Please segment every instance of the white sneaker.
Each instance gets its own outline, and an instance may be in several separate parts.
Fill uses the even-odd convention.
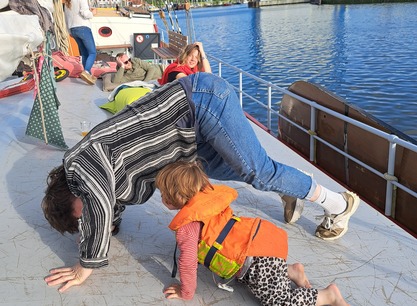
[[[301,216],[304,206],[304,201],[300,199],[293,197],[285,195],[282,195],[281,197],[284,208],[284,218],[285,222],[290,223],[295,223]]]
[[[347,232],[348,228],[348,224],[350,217],[354,214],[358,207],[360,203],[360,199],[355,193],[348,191],[341,193],[347,203],[347,208],[343,213],[336,215],[329,215],[325,214],[322,222],[317,228],[315,232],[316,236],[324,240],[334,240],[339,238],[343,236]]]

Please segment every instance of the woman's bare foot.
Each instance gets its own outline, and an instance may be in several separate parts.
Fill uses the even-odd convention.
[[[344,299],[341,294],[338,288],[335,284],[330,284],[327,288],[319,290],[318,291],[318,295],[316,305],[318,306],[322,305],[341,306],[349,306]]]
[[[294,264],[288,264],[288,275],[291,280],[299,287],[307,288],[311,288],[311,285],[304,271],[304,266],[300,263],[296,263]]]

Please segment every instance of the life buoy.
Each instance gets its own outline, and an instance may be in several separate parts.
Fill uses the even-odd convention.
[[[54,71],[55,81],[58,82],[62,81],[63,80],[69,76],[69,71],[66,69],[62,68],[54,67]]]

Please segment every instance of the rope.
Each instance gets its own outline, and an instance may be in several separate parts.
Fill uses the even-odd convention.
[[[28,48],[31,50],[29,50],[31,54],[31,65],[33,69],[34,73],[33,74],[35,82],[35,91],[37,91],[37,94],[39,101],[41,118],[43,134],[44,136],[45,143],[48,144],[48,138],[46,133],[46,129],[45,120],[43,112],[43,106],[42,99],[40,91],[40,84],[39,79],[38,70],[36,66],[36,60],[37,60],[42,57],[42,53],[38,53],[35,55],[32,49]],[[39,68],[42,69],[42,68],[43,67]]]
[[[57,49],[61,51],[66,55],[68,55],[69,45],[69,34],[66,27],[64,14],[63,7],[61,0],[53,0],[54,8],[53,16],[54,18],[54,33],[55,31],[56,42],[58,47]]]
[[[317,133],[315,131],[309,130],[307,131],[309,135],[313,136],[317,136]]]
[[[191,10],[190,3],[186,1],[185,6],[186,18],[186,22],[188,41],[189,44],[195,42],[196,40],[195,30]],[[165,1],[165,7],[168,13],[170,20],[172,28],[172,31],[181,33],[182,35],[178,20],[178,16],[173,9],[173,14],[175,15],[177,27],[178,27],[178,31],[175,30],[174,25],[169,6],[167,1]],[[163,22],[167,32],[169,32],[169,26],[167,21],[166,18],[165,12],[164,12],[162,7],[160,7],[159,16]]]
[[[168,15],[170,20],[172,31],[176,32],[175,31],[174,24],[171,14],[169,6],[167,1],[165,1],[165,3]]]
[[[398,178],[396,176],[388,174],[389,173],[384,173],[384,177],[387,181],[391,181],[398,182]]]
[[[181,34],[182,34],[182,32],[179,24],[178,17],[176,12],[177,11],[173,9],[173,12],[175,19],[177,30],[178,33]],[[177,8],[178,10],[180,3],[179,5],[179,1],[177,1]],[[173,6],[173,4],[171,1],[171,6]]]
[[[169,28],[168,23],[167,23],[164,11],[163,12],[162,8],[160,8],[159,15],[164,24],[166,28],[167,34],[169,30]]]

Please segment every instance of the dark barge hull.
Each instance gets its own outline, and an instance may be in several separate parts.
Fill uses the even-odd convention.
[[[389,144],[387,140],[343,121],[320,110],[316,110],[317,114],[316,130],[317,136],[380,172],[385,173],[388,165],[388,152]],[[314,164],[357,193],[366,201],[382,212],[385,211],[386,190],[387,184],[385,179],[377,175],[339,153],[316,139],[314,143],[316,158]],[[337,96],[318,85],[303,81],[298,81],[289,86],[290,91],[309,100],[314,101],[330,109],[383,131],[397,136],[415,144],[417,142],[408,136],[374,117],[363,110],[346,102],[343,98]],[[400,188],[396,188],[393,193],[393,204],[391,214],[392,219],[415,236],[417,236],[417,199]],[[417,153],[397,145],[395,164],[395,176],[400,183],[414,190],[417,186]],[[310,136],[285,120],[279,120],[279,139],[287,144],[305,157],[309,159],[310,147]],[[310,119],[311,110],[310,106],[288,95],[284,95],[280,110],[280,114],[310,131],[311,124]]]

